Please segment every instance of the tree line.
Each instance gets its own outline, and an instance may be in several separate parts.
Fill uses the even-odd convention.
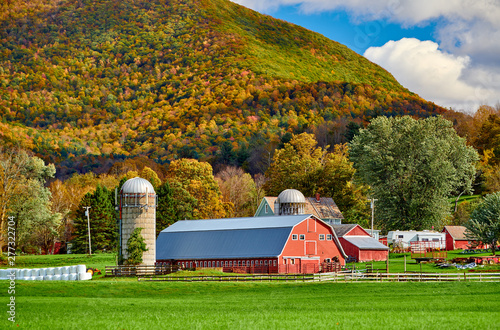
[[[385,231],[393,229],[422,229],[439,228],[448,224],[466,224],[478,204],[462,203],[452,210],[448,197],[474,192],[484,194],[498,191],[494,178],[498,173],[498,144],[497,140],[498,111],[487,107],[476,114],[479,118],[486,110],[490,111],[480,125],[478,138],[475,142],[480,148],[471,145],[470,141],[456,132],[463,123],[438,117],[417,120],[410,117],[377,117],[366,128],[352,127],[348,143],[331,146],[319,144],[317,135],[309,133],[284,135],[269,158],[269,165],[263,174],[250,175],[243,168],[227,163],[215,170],[210,163],[184,157],[162,166],[145,157],[130,158],[114,163],[106,173],[74,174],[66,180],[54,179],[55,169],[53,164],[46,165],[43,160],[23,150],[3,148],[0,153],[0,203],[2,235],[5,239],[5,218],[13,215],[17,220],[18,246],[21,251],[29,253],[52,252],[55,242],[72,242],[74,252],[88,251],[87,222],[83,206],[90,206],[92,251],[111,251],[116,249],[117,235],[117,214],[114,201],[116,192],[127,179],[139,176],[152,182],[158,196],[157,221],[158,232],[178,220],[252,216],[263,196],[277,196],[283,189],[294,188],[309,196],[319,194],[333,198],[343,213],[346,222],[367,226],[370,216],[368,198],[376,198],[376,226]]]

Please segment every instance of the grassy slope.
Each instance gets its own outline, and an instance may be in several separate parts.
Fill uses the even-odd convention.
[[[495,283],[307,283],[288,284],[284,283],[161,283],[101,281],[97,282],[25,282],[17,284],[16,293],[17,324],[24,328],[72,328],[137,329],[162,327],[172,329],[201,328],[278,328],[282,329],[319,327],[330,328],[337,326],[344,328],[383,328],[482,329],[491,328],[500,314],[500,287]],[[5,328],[8,323],[5,316],[0,322],[0,327]],[[4,289],[1,294],[6,300],[7,294]]]
[[[344,46],[321,35],[296,25],[255,12],[241,6],[222,0],[210,0],[211,8],[214,16],[221,19],[219,27],[224,32],[237,35],[244,40],[245,50],[251,58],[245,62],[255,71],[278,78],[293,79],[306,82],[327,81],[332,81],[367,84],[374,86],[380,86],[393,91],[408,91],[399,84],[390,73]]]

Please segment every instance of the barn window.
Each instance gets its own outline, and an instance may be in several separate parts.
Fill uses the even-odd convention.
[[[325,241],[325,235],[324,234],[320,234],[319,236],[319,240],[323,241],[324,239]]]
[[[273,261],[273,266],[276,266],[276,260]]]
[[[300,240],[305,240],[305,235],[303,234],[302,233],[299,237]]]
[[[225,261],[225,267],[229,266],[228,265],[228,261]]]
[[[293,264],[291,265],[295,264],[295,258],[294,260],[293,258],[289,260],[291,261],[290,264]]]
[[[193,267],[193,263],[191,262],[189,264],[191,269]]]
[[[287,259],[283,259],[283,264],[287,265],[285,264],[287,264]]]
[[[251,266],[254,266],[254,260],[251,261]]]
[[[437,241],[437,242],[441,240],[438,238],[433,238],[432,241]]]
[[[268,206],[266,203],[265,208],[265,212],[267,215],[268,211]]]
[[[292,240],[297,240],[298,239],[298,235],[297,234],[293,234],[292,236]]]
[[[205,260],[204,264],[204,267],[207,267],[207,262]]]
[[[267,267],[268,264],[268,261],[266,259],[264,263]]]
[[[246,262],[247,267],[248,266],[250,266],[250,262],[248,259]]]
[[[232,265],[232,261],[229,261],[229,265],[231,268]]]
[[[330,234],[329,233],[326,237],[327,240],[331,241],[332,239],[332,235]]]
[[[260,261],[260,265],[262,266],[263,265],[263,261],[261,259]]]
[[[211,267],[211,261],[208,262],[208,267]]]

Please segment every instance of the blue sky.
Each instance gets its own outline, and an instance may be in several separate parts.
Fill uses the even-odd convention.
[[[426,99],[445,107],[467,112],[474,112],[480,104],[487,104],[493,106],[500,104],[500,1],[491,0],[351,0],[347,2],[338,0],[232,0],[235,2],[260,12],[304,27],[345,45],[391,72],[402,85]]]

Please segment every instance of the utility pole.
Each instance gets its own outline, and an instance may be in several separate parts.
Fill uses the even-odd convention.
[[[92,255],[91,248],[91,240],[90,227],[89,210],[91,207],[89,206],[83,207],[85,210],[85,214],[87,217],[88,223],[88,227],[89,245],[89,255]]]
[[[377,199],[372,198],[368,200],[370,200],[371,212],[371,235],[373,238],[375,237],[374,232],[374,215],[375,201],[379,200]]]

